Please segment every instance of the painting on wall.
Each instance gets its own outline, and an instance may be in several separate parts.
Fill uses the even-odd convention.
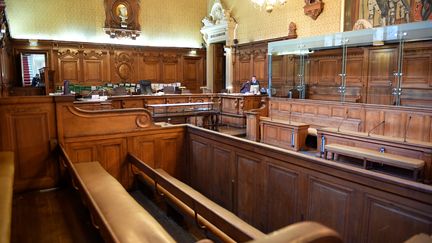
[[[384,26],[407,23],[417,21],[432,20],[432,0],[346,0],[347,4],[345,6],[345,22],[344,20],[345,31],[350,31],[358,20],[365,20],[369,22],[371,27],[377,27]]]

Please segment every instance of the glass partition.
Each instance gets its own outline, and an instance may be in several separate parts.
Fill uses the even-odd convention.
[[[347,32],[289,40],[268,43],[269,67],[269,82],[270,94],[275,97],[307,98],[312,99],[394,105],[432,106],[432,21],[427,21]]]

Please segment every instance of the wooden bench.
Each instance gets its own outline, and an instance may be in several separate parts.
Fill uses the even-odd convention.
[[[173,177],[161,169],[153,169],[134,155],[128,153],[128,161],[139,170],[133,169],[134,174],[145,182],[154,187],[155,192],[162,196],[166,197],[182,209],[195,218],[196,224],[201,228],[209,230],[217,236],[224,242],[243,242],[248,241],[258,243],[283,242],[294,242],[298,243],[315,242],[320,242],[337,243],[342,242],[341,238],[336,232],[317,223],[313,222],[303,222],[290,225],[267,235],[256,229],[236,216],[236,215],[215,203],[191,187]]]
[[[185,210],[195,218],[197,224],[207,228],[224,241],[248,241],[264,237],[266,235],[245,222],[232,213],[207,198],[203,195],[187,185],[173,177],[161,169],[154,169],[152,168],[132,154],[128,154],[128,161],[137,168],[134,172],[140,178],[151,185],[155,185],[155,191],[160,191],[173,202]]]
[[[432,143],[410,139],[405,140],[402,138],[392,137],[374,134],[370,134],[363,132],[358,132],[343,130],[342,129],[338,131],[336,128],[322,128],[318,130],[318,149],[322,155],[325,152],[324,147],[328,144],[338,144],[347,145],[352,147],[369,149],[373,151],[383,151],[387,154],[391,154],[424,161],[424,167],[422,177],[424,183],[429,184],[432,182]]]
[[[72,163],[61,147],[64,164],[69,171],[71,175],[74,187],[80,192],[84,200],[90,211],[93,224],[100,232],[106,242],[176,242],[156,220],[139,204],[135,201],[117,180],[113,177],[97,162]]]
[[[417,180],[419,175],[423,168],[425,164],[424,160],[415,159],[403,156],[376,151],[369,149],[362,148],[343,145],[337,144],[329,144],[325,146],[324,158],[328,159],[328,153],[331,153],[331,159],[337,160],[339,155],[344,155],[350,157],[358,158],[363,160],[363,166],[365,169],[369,169],[368,162],[372,162],[384,164],[405,169],[413,171],[413,179]]]
[[[6,243],[10,242],[11,231],[12,211],[13,185],[14,177],[14,152],[0,152],[0,243]]]

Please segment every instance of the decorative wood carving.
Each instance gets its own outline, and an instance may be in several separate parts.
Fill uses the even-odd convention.
[[[115,63],[117,76],[118,75],[122,81],[130,80],[132,78],[133,74],[133,68],[132,66],[133,62],[133,58],[129,55],[126,53],[122,52],[115,57]]]
[[[139,4],[139,0],[105,0],[105,15],[106,13],[105,27],[104,29],[106,33],[110,35],[111,38],[130,38],[134,40],[140,35],[139,12],[140,8]]]
[[[317,18],[321,13],[324,7],[324,3],[320,0],[305,0],[304,12],[305,14],[306,15],[310,17],[314,20],[318,19]]]

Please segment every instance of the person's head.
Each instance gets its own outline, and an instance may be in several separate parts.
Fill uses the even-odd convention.
[[[251,79],[252,83],[255,83],[256,81],[256,76],[254,74]]]
[[[34,75],[38,78],[41,76],[38,74]]]

